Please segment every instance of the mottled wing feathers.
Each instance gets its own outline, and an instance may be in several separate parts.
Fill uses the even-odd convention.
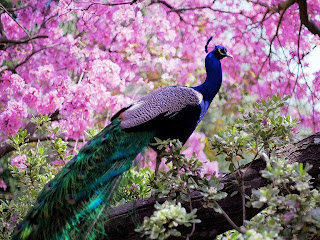
[[[199,106],[202,100],[202,95],[195,90],[187,87],[167,87],[165,88],[159,89],[145,96],[138,101],[133,104],[128,108],[116,114],[121,120],[120,126],[124,129],[126,129],[135,127],[145,123],[161,115],[167,117],[171,117],[178,113],[182,110],[187,107],[194,106]]]

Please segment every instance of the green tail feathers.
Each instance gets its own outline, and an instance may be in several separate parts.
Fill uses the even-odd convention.
[[[90,232],[90,236],[94,236],[94,231],[97,220],[109,201],[116,189],[120,179],[121,174],[130,168],[135,157],[147,146],[154,137],[154,133],[138,131],[128,132],[121,129],[119,120],[115,120],[92,139],[80,150],[79,154],[72,159],[43,189],[39,195],[35,204],[24,219],[19,225],[16,230],[13,240],[28,240],[35,239],[40,240],[77,239],[72,237],[75,232]],[[86,237],[87,239],[94,238],[94,237]]]

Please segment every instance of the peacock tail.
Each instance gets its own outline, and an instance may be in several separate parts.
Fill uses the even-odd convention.
[[[19,224],[13,237],[13,240],[29,240],[33,239],[42,240],[72,239],[69,237],[75,233],[88,232],[92,235],[85,238],[90,239],[95,233],[95,225],[102,212],[108,205],[121,177],[121,174],[130,168],[135,157],[151,142],[155,135],[152,131],[127,131],[122,129],[119,120],[115,119],[111,124],[106,127],[86,144],[73,159],[69,161],[63,169],[43,188],[38,197],[36,202],[23,221]]]

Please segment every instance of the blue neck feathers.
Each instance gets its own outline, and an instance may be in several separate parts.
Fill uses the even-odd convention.
[[[207,76],[205,82],[198,86],[192,88],[198,91],[202,94],[204,98],[203,100],[209,103],[210,104],[213,99],[218,92],[221,86],[222,82],[222,70],[220,61],[213,52],[210,52],[207,56],[205,61],[205,65],[207,73]]]

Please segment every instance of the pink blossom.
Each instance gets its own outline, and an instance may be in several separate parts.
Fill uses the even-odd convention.
[[[282,215],[282,216],[284,220],[289,221],[294,218],[295,214],[294,212],[291,212],[287,213]]]
[[[55,160],[51,162],[52,165],[59,166],[64,166],[65,164],[65,162],[61,160]]]
[[[203,170],[201,173],[203,177],[204,174],[208,174],[210,176],[214,174],[214,175],[218,176],[219,174],[218,162],[216,161],[211,161],[213,162],[208,161],[206,162],[204,162],[202,166]]]
[[[153,149],[149,148],[144,154],[137,157],[137,159],[139,163],[140,167],[145,168],[143,167],[148,167],[152,170],[155,170],[156,166],[156,158],[157,154]],[[169,169],[167,165],[166,166],[165,161],[166,160],[162,159],[160,164],[159,166],[159,170],[164,171],[168,171]]]
[[[4,189],[5,192],[7,188],[7,186],[3,180],[4,179],[0,179],[0,188]]]
[[[11,159],[11,164],[12,166],[16,166],[19,170],[24,170],[22,171],[26,170],[27,166],[26,159],[27,161],[27,156],[24,154],[16,156]]]
[[[203,163],[202,168],[203,169],[201,173],[202,175],[207,174],[211,175],[213,174],[217,175],[219,172],[218,166],[218,162],[216,161],[211,162],[207,157],[204,152],[205,143],[205,139],[206,137],[204,133],[198,132],[194,132],[190,137],[187,142],[186,145],[189,147],[182,153],[188,157],[193,157],[191,156],[195,153],[197,158]]]
[[[32,108],[36,105],[38,100],[39,100],[40,96],[39,90],[33,87],[28,88],[30,89],[26,89],[25,94],[23,98],[23,100],[28,106],[28,107]]]
[[[21,122],[20,116],[11,111],[7,110],[0,114],[0,126],[1,132],[5,134],[10,136],[16,134],[18,130],[22,125],[22,120]]]

